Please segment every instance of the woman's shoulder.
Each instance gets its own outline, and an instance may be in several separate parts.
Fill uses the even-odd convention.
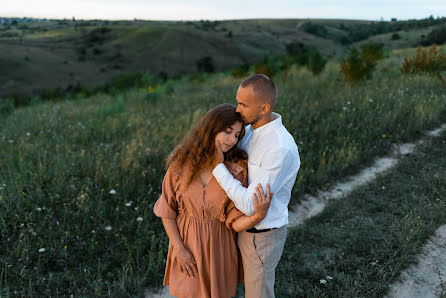
[[[185,169],[185,167],[181,165],[176,162],[171,162],[168,166],[166,173],[166,176],[170,176],[172,180],[172,182],[176,185],[180,184],[183,173]]]

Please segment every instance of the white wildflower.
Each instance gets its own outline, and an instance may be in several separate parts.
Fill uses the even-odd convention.
[[[112,189],[111,189],[109,193],[113,195],[115,195],[116,194],[116,190]]]
[[[329,280],[333,280],[334,279],[330,276],[325,277]]]
[[[128,202],[125,204],[125,206],[130,207],[132,205],[132,201]]]
[[[320,282],[320,284],[325,284],[328,282],[324,279],[321,279]]]
[[[42,209],[39,207],[36,208],[37,211],[41,211]]]
[[[27,132],[26,135],[29,136],[30,136],[30,132]]]
[[[142,217],[138,217],[137,220],[138,222],[142,222],[143,220],[143,218]]]
[[[111,226],[107,226],[104,228],[108,231],[109,231],[113,228]]]
[[[40,248],[39,251],[41,253],[45,252],[45,248]]]

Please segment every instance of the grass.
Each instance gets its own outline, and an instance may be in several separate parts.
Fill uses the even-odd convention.
[[[240,80],[220,72],[216,75],[178,79],[167,87],[160,85],[113,94],[97,94],[89,98],[40,104],[19,109],[6,116],[0,124],[0,220],[1,296],[74,296],[104,295],[124,297],[141,295],[144,288],[160,286],[163,278],[168,239],[163,231],[161,221],[153,215],[152,207],[160,193],[161,182],[164,174],[163,160],[189,129],[207,110],[223,102],[236,103],[234,97]],[[284,123],[299,145],[302,163],[294,189],[291,204],[298,202],[302,195],[331,185],[335,181],[370,164],[374,158],[388,152],[394,143],[411,141],[419,137],[423,130],[435,127],[446,117],[446,95],[440,82],[428,76],[403,76],[396,72],[378,72],[371,81],[349,86],[340,81],[337,62],[331,61],[324,73],[316,78],[304,68],[291,70],[285,82],[280,75],[274,78],[279,88],[278,112],[282,114]],[[280,293],[302,293],[294,284],[293,273],[280,266],[278,277]],[[301,235],[297,232],[289,237],[287,253],[291,253],[294,269],[303,261],[297,256],[301,248],[288,249]],[[340,211],[333,214],[335,221],[348,216]],[[355,225],[347,225],[345,235],[353,232]],[[345,240],[344,250],[353,249],[352,244]],[[357,270],[356,266],[345,263],[346,270]],[[311,278],[312,284],[321,271],[315,271]],[[391,57],[381,62],[384,68],[391,61]],[[324,251],[314,247],[316,256]],[[382,222],[377,222],[376,229],[382,228]],[[372,227],[376,224],[370,221],[364,223]],[[316,236],[320,228],[314,230],[310,231]]]
[[[439,226],[445,224],[444,217],[446,210],[446,157],[444,153],[446,149],[446,133],[424,146],[418,153],[404,158],[393,172],[379,178],[371,184],[356,191],[347,197],[329,204],[322,214],[305,222],[305,224],[289,232],[283,255],[277,271],[276,296],[281,297],[381,297],[386,293],[390,285],[404,268],[413,263],[423,244],[435,231]]]

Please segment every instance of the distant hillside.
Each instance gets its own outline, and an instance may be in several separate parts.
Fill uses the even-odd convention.
[[[285,54],[287,45],[291,43],[300,43],[307,47],[316,47],[325,55],[343,55],[348,48],[363,40],[388,40],[392,31],[407,30],[400,34],[411,38],[401,38],[396,42],[389,42],[392,47],[401,47],[414,46],[414,42],[430,31],[429,27],[445,22],[445,20],[429,18],[424,20],[417,20],[401,22],[379,22],[340,20],[312,20],[308,19],[208,21],[184,22],[124,21],[37,20],[16,22],[11,20],[0,25],[0,96],[9,96],[13,94],[34,94],[50,88],[66,89],[78,85],[91,87],[102,84],[114,76],[124,72],[148,72],[166,77],[179,76],[197,71],[197,61],[209,56],[216,71],[221,71],[246,63],[252,64],[260,60],[269,53]]]

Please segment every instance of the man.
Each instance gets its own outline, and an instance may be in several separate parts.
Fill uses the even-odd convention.
[[[248,188],[243,187],[239,181],[233,178],[223,163],[223,154],[220,146],[219,151],[218,165],[213,169],[213,175],[239,210],[248,215],[253,215],[253,198],[257,184],[270,185],[271,191],[274,195],[266,217],[253,228],[238,234],[238,243],[242,256],[244,269],[245,293],[247,298],[274,297],[275,269],[281,257],[287,234],[286,226],[288,222],[288,205],[293,187],[300,164],[300,159],[297,146],[292,136],[282,124],[281,115],[272,112],[277,100],[277,89],[273,81],[265,75],[256,74],[244,80],[239,86],[236,97],[238,105],[237,110],[247,125],[245,135],[239,144],[248,154]]]

